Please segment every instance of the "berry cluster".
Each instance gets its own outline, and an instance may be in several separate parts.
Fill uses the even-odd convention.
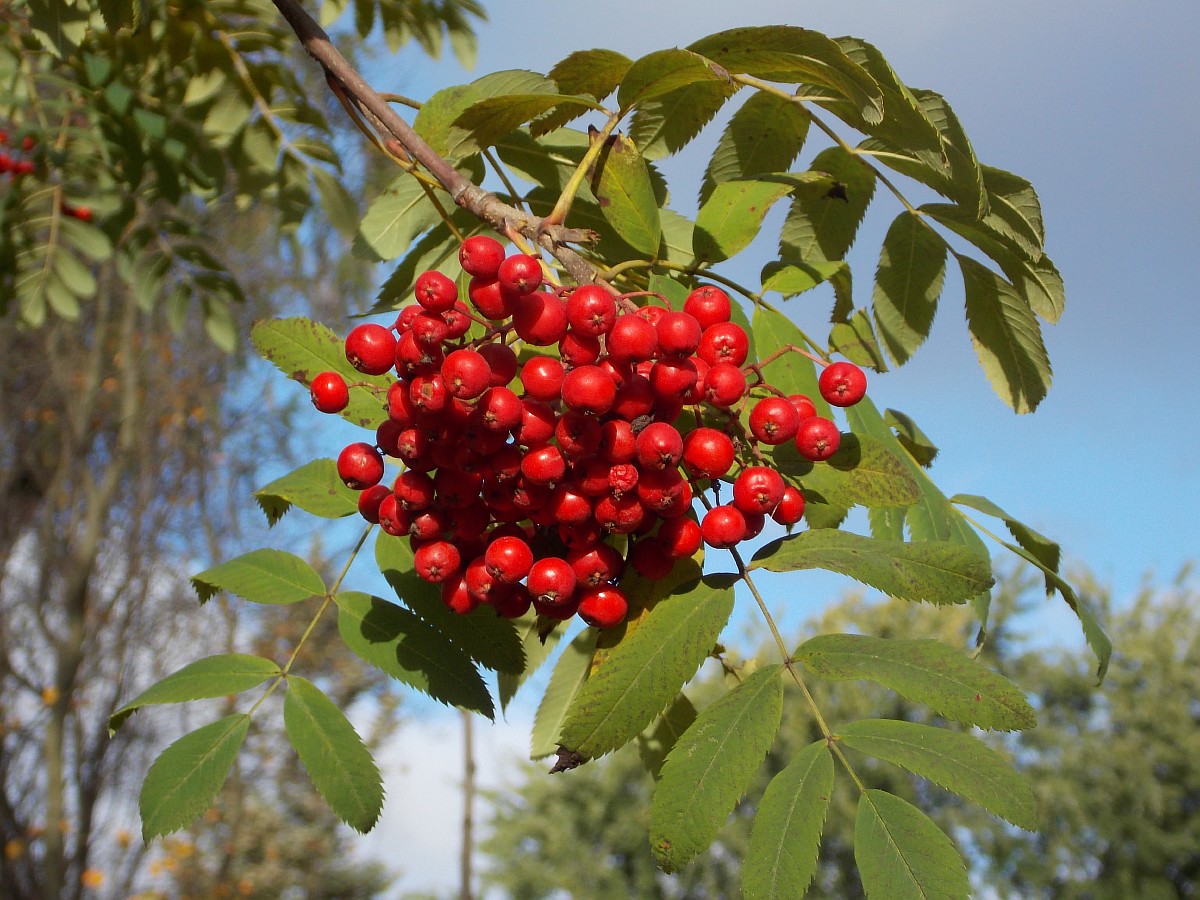
[[[39,162],[29,156],[38,148],[36,140],[31,136],[25,136],[20,140],[19,150],[14,146],[12,152],[2,149],[9,145],[9,132],[0,128],[0,174],[7,174],[11,182],[18,183],[26,176],[39,174]],[[63,200],[58,204],[63,215],[89,223],[93,217],[93,210],[86,205],[75,206]]]
[[[768,515],[784,526],[796,525],[804,511],[804,496],[761,458],[757,445],[791,442],[809,460],[825,460],[838,449],[840,430],[803,395],[786,396],[763,382],[760,365],[748,364],[749,336],[731,317],[731,299],[716,286],[697,287],[678,310],[653,304],[641,307],[594,284],[553,291],[543,287],[541,263],[522,253],[507,256],[499,241],[477,235],[461,244],[460,261],[470,280],[464,303],[453,280],[434,270],[415,281],[416,304],[404,308],[393,326],[360,324],[345,338],[345,354],[354,368],[368,375],[398,374],[385,395],[387,416],[378,426],[374,443],[353,442],[337,458],[339,476],[360,492],[359,512],[389,533],[410,539],[419,576],[440,586],[445,604],[462,613],[488,602],[503,616],[518,617],[532,606],[542,615],[563,620],[577,614],[594,627],[614,627],[626,617],[628,600],[616,583],[627,564],[646,578],[659,579],[705,544],[728,549],[760,532]],[[842,361],[825,366],[818,384],[829,403],[847,407],[862,398],[866,384],[861,368]],[[310,383],[315,408],[333,414],[348,406],[350,385],[336,372],[321,372]],[[390,487],[382,485],[385,455],[402,461],[404,470]],[[710,489],[718,502],[697,519],[692,498]],[[736,468],[729,502],[720,504],[718,489]],[[467,338],[474,321],[485,325],[482,337]],[[526,348],[523,363],[511,345],[517,340]]]

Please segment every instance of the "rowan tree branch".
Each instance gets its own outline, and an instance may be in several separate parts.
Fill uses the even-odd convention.
[[[455,204],[467,210],[502,234],[510,229],[518,232],[554,256],[578,284],[597,282],[597,268],[566,244],[591,242],[595,236],[590,230],[568,228],[558,224],[551,224],[503,202],[500,198],[466,178],[424,141],[379,93],[375,91],[335,47],[326,33],[297,0],[272,0],[309,54],[321,65],[327,77],[337,83],[378,132],[385,146],[390,141],[397,141],[412,159],[424,167],[451,196]]]

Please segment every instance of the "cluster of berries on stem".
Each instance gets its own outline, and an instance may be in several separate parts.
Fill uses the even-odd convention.
[[[600,629],[615,626],[627,616],[628,599],[617,583],[628,565],[648,579],[661,579],[703,545],[727,549],[760,533],[768,517],[790,528],[804,515],[804,494],[765,461],[758,446],[791,443],[809,460],[825,460],[839,448],[840,430],[803,395],[786,396],[763,380],[762,364],[748,363],[749,337],[731,318],[732,305],[727,293],[709,284],[692,290],[678,311],[652,302],[643,307],[596,284],[555,290],[543,285],[540,261],[522,253],[507,255],[498,240],[474,235],[460,246],[460,262],[470,278],[464,302],[454,281],[436,270],[420,274],[414,285],[416,303],[403,309],[393,326],[359,324],[345,338],[346,359],[363,374],[397,376],[386,392],[386,412],[373,441],[346,446],[336,462],[340,478],[358,492],[361,516],[411,543],[419,577],[441,586],[442,601],[460,614],[489,603],[501,616],[518,617],[530,609],[557,620],[576,615]],[[861,369],[848,362],[824,364],[819,383],[821,396],[832,405],[849,406],[863,397],[867,383]],[[309,388],[315,408],[330,414],[346,409],[352,385],[332,370],[313,377]],[[401,461],[403,470],[390,486],[383,484],[385,456]],[[710,489],[716,501],[698,518],[692,500]],[[720,484],[732,480],[729,502],[719,503]]]

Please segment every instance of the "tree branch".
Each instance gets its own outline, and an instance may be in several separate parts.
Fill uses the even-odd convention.
[[[597,282],[597,269],[565,244],[589,242],[595,237],[590,230],[568,228],[556,223],[548,223],[504,202],[498,197],[467,179],[425,142],[379,93],[375,91],[333,45],[328,35],[296,0],[272,0],[307,51],[322,67],[328,77],[339,85],[379,133],[385,145],[390,141],[396,141],[444,187],[457,205],[469,211],[501,233],[513,229],[548,251],[558,260],[578,284]]]

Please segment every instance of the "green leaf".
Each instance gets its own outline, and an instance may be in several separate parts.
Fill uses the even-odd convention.
[[[712,649],[733,608],[732,582],[727,578],[709,577],[694,585],[686,585],[657,603],[636,629],[611,651],[604,665],[599,667],[579,692],[570,709],[561,733],[561,744],[590,759],[624,746],[660,714],[696,671]]]
[[[234,714],[202,727],[180,738],[164,750],[150,767],[142,786],[139,798],[143,840],[147,843],[156,836],[164,835],[188,826],[210,806],[225,781],[248,731],[251,717],[247,714]]]
[[[368,749],[345,715],[329,697],[307,679],[290,675],[283,710],[284,724],[290,742],[297,752],[315,787],[339,819],[360,833],[368,833],[377,821],[383,805],[383,787],[380,773]]]
[[[799,646],[793,656],[819,676],[831,680],[868,680],[879,684],[914,702],[921,703],[945,718],[990,730],[1024,730],[1036,726],[1035,713],[1022,691],[1008,679],[954,648],[935,640],[891,639],[849,634],[825,634],[810,639]]]
[[[1059,544],[1051,540],[1010,515],[994,503],[986,498],[976,495],[959,494],[950,498],[951,503],[972,508],[991,516],[1001,519],[1020,546],[1036,557],[1044,567],[1058,572],[1061,558],[1061,548]],[[1053,586],[1047,582],[1047,594],[1052,593]]]
[[[636,250],[652,256],[657,254],[662,231],[658,205],[648,165],[633,142],[617,134],[608,139],[596,162],[591,178],[591,187],[605,219],[616,233]]]
[[[706,202],[718,184],[747,178],[764,173],[781,172],[788,170],[804,145],[811,119],[801,106],[773,94],[757,91],[734,113],[724,131],[708,164],[700,191],[700,204]]]
[[[840,354],[861,367],[870,368],[878,372],[888,371],[883,352],[873,330],[870,319],[864,309],[859,309],[842,321],[836,321],[830,332],[829,340],[830,352]],[[839,313],[835,309],[835,320]]]
[[[301,317],[264,320],[254,324],[250,337],[260,354],[287,376],[307,386],[316,375],[324,371],[333,371],[342,375],[349,385],[355,383],[373,385],[375,389],[360,386],[350,387],[350,403],[341,414],[343,418],[374,431],[383,416],[386,392],[391,382],[387,376],[367,376],[352,367],[345,357],[344,341],[325,325]]]
[[[469,658],[448,641],[442,634],[408,610],[374,596],[357,592],[341,592],[334,597],[339,610],[338,627],[343,640],[353,653],[392,677],[443,703],[478,711],[491,718],[493,714],[493,704],[485,684]]]
[[[836,261],[843,258],[852,245],[875,189],[875,177],[872,170],[852,154],[839,147],[830,147],[817,154],[810,166],[811,171],[826,173],[835,179],[831,187],[820,181],[810,189],[798,189],[781,230],[780,241],[780,258],[786,262]]]
[[[651,803],[649,829],[650,843],[659,867],[668,872],[677,871],[709,847],[762,764],[779,728],[783,701],[782,665],[761,667],[729,693],[704,709],[667,757]]]
[[[1053,324],[1058,322],[1065,308],[1065,288],[1061,275],[1049,257],[1044,254],[1036,264],[1022,259],[1014,261],[1007,259],[999,261],[1001,268],[1021,296],[1040,317]]]
[[[506,711],[510,702],[527,679],[543,665],[553,653],[561,638],[561,632],[556,629],[542,635],[539,625],[539,617],[533,610],[514,622],[525,667],[518,673],[499,672],[497,677],[498,693],[502,712]]]
[[[491,97],[522,94],[557,93],[555,83],[544,76],[527,70],[505,70],[485,75],[468,85],[451,87],[435,93],[421,108],[414,120],[414,128],[438,153],[453,161],[478,153],[480,149],[468,132],[454,124],[459,116],[473,104]]]
[[[720,82],[724,80],[705,59],[687,50],[674,48],[657,51],[642,57],[633,63],[626,72],[618,89],[618,103],[622,111],[630,109],[634,104],[659,97],[683,87],[700,82]]]
[[[983,164],[981,168],[985,188],[988,192],[990,212],[999,217],[1014,240],[1027,250],[1030,256],[1036,259],[1040,257],[1045,237],[1040,201],[1031,183],[1025,179],[1012,173]]]
[[[900,798],[877,789],[868,789],[861,794],[855,823],[854,854],[866,896],[883,900],[966,900],[971,894],[964,862],[949,837],[920,810]]]
[[[615,51],[604,49],[593,49],[573,52],[552,67],[547,74],[565,94],[587,94],[600,101],[616,90],[632,63],[629,58]]]
[[[331,224],[345,237],[352,237],[358,230],[360,217],[357,204],[336,176],[315,165],[312,169],[313,177],[321,199],[321,203]]]
[[[657,159],[677,152],[694,139],[737,91],[738,85],[722,81],[704,81],[679,88],[656,98],[640,102],[635,109],[629,124],[629,135],[645,158]]]
[[[545,692],[536,712],[531,734],[530,759],[538,759],[554,754],[558,748],[564,722],[577,694],[588,679],[595,647],[599,632],[593,628],[587,628],[576,636],[564,650],[553,670]]]
[[[884,413],[884,422],[895,431],[898,441],[918,465],[928,469],[939,454],[938,448],[907,414],[887,408]]]
[[[255,492],[254,496],[270,525],[276,524],[294,505],[314,515],[324,518],[340,518],[356,513],[359,493],[348,489],[338,475],[335,461],[331,459],[316,459],[277,479]]]
[[[829,88],[852,103],[866,122],[877,123],[882,120],[884,105],[882,90],[873,77],[849,58],[835,41],[818,32],[791,26],[752,26],[728,30],[708,36],[690,45],[688,49],[714,60],[730,73],[743,73],[767,80],[791,83],[801,82]]]
[[[424,187],[416,177],[406,173],[397,177],[369,206],[358,229],[361,239],[380,260],[394,259],[405,253],[417,236],[441,221],[437,210],[429,200]]]
[[[815,463],[799,456],[792,441],[771,449],[778,471],[798,479],[807,495],[815,494],[814,499],[847,507],[858,505],[869,507],[907,507],[920,499],[919,487],[903,462],[881,442],[873,438],[849,433],[843,435],[839,450],[825,462]]]
[[[845,745],[904,768],[979,805],[1009,822],[1027,830],[1036,830],[1038,823],[1036,804],[1032,790],[1024,778],[1001,756],[972,735],[908,721],[875,719],[858,721],[838,728],[836,737]]]
[[[376,562],[381,573],[396,592],[399,600],[459,649],[481,664],[497,671],[515,674],[524,671],[524,659],[516,627],[512,621],[498,616],[493,608],[483,604],[467,614],[456,614],[441,601],[439,588],[416,575],[413,554],[406,540],[380,531],[375,544]]]
[[[993,581],[988,561],[959,543],[927,541],[912,543],[880,540],[842,531],[821,530],[804,532],[768,543],[755,554],[750,568],[764,568],[778,572],[817,568],[841,573],[895,597],[941,604],[962,602],[991,586]]]
[[[739,253],[758,235],[765,217],[777,200],[791,192],[792,186],[780,183],[753,180],[749,181],[728,181],[717,185],[696,215],[693,248],[697,258],[710,263],[721,262]]]
[[[681,691],[670,706],[638,737],[637,748],[644,768],[657,781],[661,776],[662,766],[667,756],[676,745],[681,737],[696,720],[697,712],[691,701]]]
[[[86,223],[75,218],[60,217],[58,226],[63,235],[64,241],[93,262],[104,262],[112,256],[112,244],[106,233],[92,223]]]
[[[327,592],[321,577],[305,560],[289,552],[273,549],[259,549],[201,572],[190,579],[203,604],[223,589],[253,602],[278,605],[295,603]]]
[[[377,297],[378,301],[371,313],[395,310],[411,301],[416,278],[425,271],[436,269],[452,279],[456,279],[462,270],[457,253],[462,242],[453,234],[445,223],[440,223],[419,239],[410,249],[403,260],[381,286]],[[450,216],[465,238],[480,230],[480,222],[464,210],[456,210]]]
[[[531,93],[491,97],[475,102],[460,114],[454,124],[468,133],[475,144],[481,148],[491,146],[522,124],[559,107],[570,109],[573,118],[589,110],[602,110],[601,105],[588,98],[554,93]]]
[[[981,366],[999,397],[1017,413],[1033,412],[1048,392],[1052,376],[1050,364],[1036,317],[1010,284],[976,261],[956,254],[964,280],[967,316],[971,339]]]
[[[988,212],[988,196],[985,189],[983,171],[976,157],[971,143],[952,108],[943,96],[933,91],[914,89],[913,93],[917,100],[926,119],[933,123],[940,135],[946,164],[945,171],[949,177],[946,194],[972,213],[976,219],[982,219]]]
[[[742,890],[745,900],[779,900],[804,896],[816,872],[819,846],[834,783],[833,759],[827,744],[824,740],[812,743],[794,757],[788,765],[771,780],[759,803],[742,867]]]
[[[218,654],[192,663],[164,678],[115,711],[109,718],[109,736],[134,712],[146,705],[165,704],[227,696],[248,690],[281,673],[276,662],[260,657],[244,654]]]
[[[892,223],[882,244],[873,296],[873,310],[879,333],[890,356],[898,365],[906,362],[929,335],[943,283],[947,248],[944,241],[915,214],[907,211],[900,214]]]
[[[820,284],[830,280],[841,273],[850,271],[847,264],[841,260],[832,262],[821,262],[809,263],[803,262],[785,263],[773,261],[764,266],[761,276],[763,292],[771,291],[780,293],[786,299],[809,290]]]

